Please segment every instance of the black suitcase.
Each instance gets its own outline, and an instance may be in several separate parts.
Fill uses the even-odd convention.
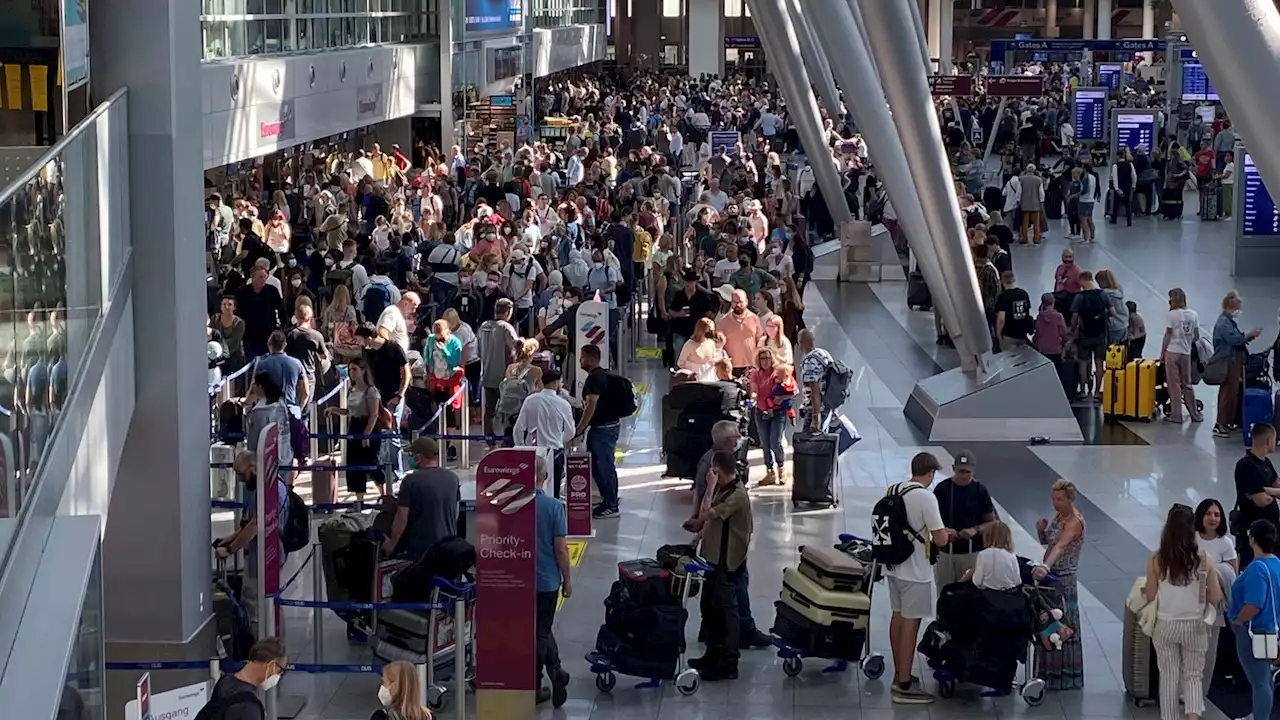
[[[791,497],[793,504],[821,504],[830,506],[837,504],[834,489],[835,462],[838,436],[833,434],[797,432],[792,436],[793,456],[793,481]]]
[[[681,414],[688,412],[706,415],[711,415],[737,412],[741,410],[741,391],[738,387],[720,383],[688,382],[674,385],[670,388],[667,398],[671,408]]]
[[[771,633],[793,648],[800,650],[804,656],[830,659],[856,661],[861,658],[862,646],[866,639],[866,632],[840,623],[827,627],[813,622],[779,599],[775,604],[776,614]]]
[[[1003,207],[1003,194],[1001,188],[993,186],[989,186],[984,189],[982,196],[982,203],[988,210],[993,212]]]
[[[635,646],[618,637],[607,626],[602,626],[598,632],[596,643],[596,651],[606,657],[618,673],[657,680],[673,680],[680,650],[676,648]]]
[[[931,293],[920,270],[913,270],[908,277],[907,296],[907,305],[909,309],[927,311],[932,310],[932,300]]]
[[[626,593],[631,602],[641,606],[678,604],[679,599],[672,594],[672,574],[655,559],[638,559],[618,563],[619,580],[622,585],[621,591]]]

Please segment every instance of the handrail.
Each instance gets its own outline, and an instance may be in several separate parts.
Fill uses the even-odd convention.
[[[0,192],[0,206],[5,203],[19,192],[45,166],[66,150],[74,140],[80,137],[83,131],[93,126],[93,121],[105,113],[119,99],[127,94],[127,87],[122,87],[116,91],[45,152],[24,172],[5,186]]]

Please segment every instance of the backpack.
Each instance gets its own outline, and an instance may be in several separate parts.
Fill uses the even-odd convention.
[[[638,408],[634,387],[629,379],[606,371],[608,382],[608,397],[601,397],[597,409],[598,413],[603,409],[602,417],[611,420],[620,420],[634,415]]]
[[[1081,335],[1088,337],[1103,337],[1106,332],[1106,302],[1101,290],[1093,290],[1083,294],[1079,313],[1081,321]]]
[[[335,265],[327,270],[325,274],[325,282],[332,296],[332,291],[339,286],[346,286],[349,291],[353,291],[353,275],[351,267],[342,268]]]
[[[382,313],[391,303],[391,292],[384,283],[373,283],[366,287],[363,298],[361,308],[365,321],[376,323]]]
[[[498,417],[508,422],[515,418],[519,413],[524,401],[531,392],[531,386],[527,376],[530,369],[526,369],[515,376],[503,378],[499,386],[499,395],[496,407],[496,413]]]
[[[304,549],[310,542],[310,516],[309,509],[299,495],[291,487],[288,491],[288,514],[285,522],[279,529],[280,540],[286,553],[291,553]]]
[[[904,488],[899,484],[891,487],[886,495],[877,501],[872,511],[872,556],[875,562],[889,567],[893,567],[907,562],[915,551],[915,541],[925,542],[910,525],[908,518],[905,497],[911,491],[925,489],[917,485]]]
[[[262,710],[262,702],[254,692],[244,692],[209,701],[195,716],[195,720],[224,720],[227,716],[230,709],[242,704],[256,704]]]
[[[822,392],[821,402],[823,408],[833,410],[841,408],[850,396],[853,371],[840,360],[833,357],[824,369],[824,377],[825,387]]]

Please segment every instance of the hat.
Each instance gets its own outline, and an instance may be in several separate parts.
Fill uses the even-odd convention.
[[[408,447],[408,454],[413,455],[421,455],[430,458],[439,458],[439,445],[435,439],[426,437],[420,437],[413,440]]]
[[[735,289],[732,285],[726,283],[715,289],[715,293],[719,295],[722,300],[728,302],[732,301],[733,293]]]
[[[976,458],[972,451],[968,450],[962,450],[954,457],[953,470],[973,472],[976,466]]]

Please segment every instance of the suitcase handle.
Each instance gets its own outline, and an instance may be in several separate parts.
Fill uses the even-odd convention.
[[[809,608],[817,609],[817,607],[804,596],[793,588],[792,588],[784,583],[784,588],[795,601]]]

